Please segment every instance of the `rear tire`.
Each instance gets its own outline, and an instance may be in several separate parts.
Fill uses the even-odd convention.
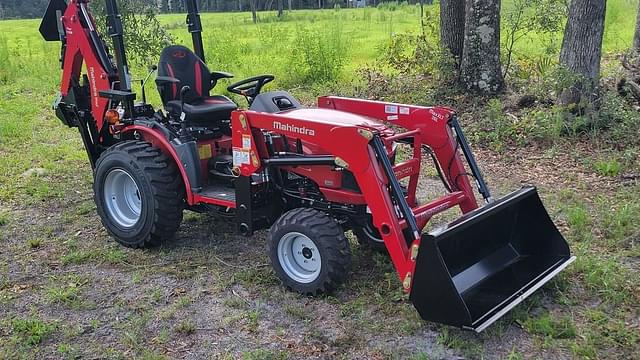
[[[272,266],[276,274],[288,289],[307,295],[316,295],[333,291],[344,281],[351,262],[351,254],[348,242],[340,225],[332,218],[320,211],[307,208],[298,208],[289,211],[282,215],[271,227],[267,237],[268,251]]]
[[[118,242],[126,247],[139,248],[153,246],[173,236],[181,224],[184,205],[184,187],[181,176],[174,162],[165,153],[143,141],[125,141],[111,147],[102,153],[96,164],[94,180],[94,198],[101,221],[111,236]]]

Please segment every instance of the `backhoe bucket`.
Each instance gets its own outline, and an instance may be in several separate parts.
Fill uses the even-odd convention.
[[[429,234],[423,234],[415,270],[410,298],[423,319],[474,330],[480,332],[538,289],[573,261],[568,245],[548,215],[534,187],[524,187],[507,196],[465,215],[441,229]]]

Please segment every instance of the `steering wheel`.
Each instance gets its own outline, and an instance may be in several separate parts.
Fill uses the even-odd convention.
[[[264,74],[248,78],[232,84],[227,87],[227,89],[229,92],[245,96],[250,104],[254,97],[258,95],[263,87],[268,83],[274,80],[276,76],[268,74]]]

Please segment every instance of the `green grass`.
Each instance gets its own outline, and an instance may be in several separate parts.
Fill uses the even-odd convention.
[[[537,318],[530,318],[525,323],[525,328],[531,333],[553,338],[560,339],[572,338],[576,336],[576,330],[572,320],[568,317],[557,317],[547,313]]]
[[[452,329],[445,327],[441,328],[437,338],[437,342],[447,347],[461,351],[466,356],[470,358],[481,358],[484,351],[481,343],[466,333],[456,329]]]
[[[32,238],[34,239],[29,239],[27,242],[28,247],[32,249],[36,249],[40,247],[42,244],[42,239],[36,238]]]
[[[178,333],[180,333],[185,335],[189,335],[195,333],[197,329],[195,324],[192,320],[188,319],[185,319],[176,325],[175,330]]]
[[[36,318],[17,318],[11,320],[11,330],[13,335],[20,341],[28,345],[37,345],[47,339],[56,328],[55,324]]]
[[[282,352],[264,349],[257,349],[243,352],[242,356],[242,360],[278,360],[287,358],[287,352]]]
[[[56,284],[46,290],[46,296],[51,304],[62,304],[71,307],[77,307],[81,304],[80,289],[78,288],[78,284],[71,283],[64,285]]]
[[[245,289],[250,295],[231,296],[221,301],[227,310],[218,323],[256,337],[273,324],[268,311],[254,305],[257,294],[272,307],[275,301],[288,319],[308,328],[305,337],[344,350],[368,351],[368,339],[390,334],[403,337],[420,336],[434,326],[420,321],[402,293],[388,258],[378,254],[353,252],[365,268],[334,297],[316,299],[320,309],[331,308],[345,333],[335,337],[318,328],[318,312],[293,295],[285,295],[271,269],[261,266],[266,259],[247,267],[218,269],[208,264],[193,268],[192,262],[213,260],[186,248],[144,252],[127,251],[107,241],[95,216],[91,196],[91,172],[77,130],[64,127],[49,109],[60,79],[58,43],[43,43],[37,31],[39,20],[0,21],[0,231],[3,241],[18,236],[17,250],[8,249],[12,263],[0,257],[3,273],[15,268],[30,268],[29,262],[41,262],[47,271],[71,272],[89,267],[122,271],[134,283],[128,298],[118,297],[108,304],[109,316],[86,328],[103,328],[118,313],[118,326],[110,329],[119,339],[95,351],[107,357],[163,358],[154,348],[151,323],[161,323],[156,338],[168,347],[177,332],[183,338],[197,330],[188,312],[201,305],[195,292],[166,297],[170,289],[142,291],[142,301],[134,295],[137,287],[144,287],[149,276],[160,275],[216,293]],[[620,184],[622,176],[637,167],[639,148],[600,151],[596,146],[590,155],[565,170],[570,180],[540,187],[546,204],[579,258],[564,274],[543,292],[551,304],[541,301],[542,294],[515,308],[511,318],[494,325],[498,329],[514,319],[524,327],[523,341],[534,349],[532,356],[544,356],[544,346],[552,346],[582,358],[631,358],[638,353],[638,334],[631,325],[637,316],[639,279],[633,262],[640,254],[634,235],[640,231],[640,188],[632,183]],[[202,14],[205,48],[210,69],[234,72],[237,79],[261,73],[274,73],[278,78],[271,88],[286,88],[306,100],[335,90],[350,93],[360,82],[359,68],[372,63],[393,34],[419,31],[418,9],[414,6],[398,6],[395,11],[372,8],[291,12],[280,22],[270,13],[260,13],[261,23],[252,25],[250,13]],[[557,138],[565,129],[552,112],[536,109],[516,120],[504,114],[506,102],[494,100],[482,115],[495,132],[487,131],[487,142],[505,158],[510,154],[503,138],[514,138],[516,146],[529,146],[525,133],[539,139]],[[24,290],[39,298],[26,305],[31,309],[86,310],[92,284],[81,278],[60,276],[44,279],[40,286],[14,284],[0,277],[0,302],[21,302]],[[11,340],[0,338],[0,348],[6,347],[10,359],[13,350],[56,343],[46,354],[55,357],[73,357],[85,348],[78,345],[78,326],[69,325],[67,338],[53,338],[57,322],[20,315],[2,323],[0,332]],[[637,1],[608,1],[604,53],[616,53],[628,47],[631,41]],[[445,327],[437,327],[439,345],[471,358],[480,358],[488,352],[486,340],[500,338],[500,329],[478,336]],[[189,35],[184,28],[184,15],[164,15],[160,17],[179,43],[190,45]],[[251,350],[247,347],[238,349],[230,358],[266,359],[287,357],[289,353],[278,350]],[[559,142],[548,147],[530,149],[548,158],[566,161],[572,145]],[[535,58],[542,50],[543,38],[533,33],[517,45],[520,54]],[[209,217],[187,214],[187,231],[208,226]],[[504,358],[521,359],[530,355],[508,344]],[[582,183],[584,174],[606,180],[607,187]],[[32,212],[46,225],[22,225]],[[495,183],[518,184],[522,179],[503,179],[497,174]],[[29,169],[44,168],[42,176],[23,176]],[[150,98],[158,105],[157,93],[149,86]],[[123,286],[120,279],[99,286]],[[167,266],[147,266],[160,258]],[[140,66],[134,70],[137,76],[144,72]],[[414,358],[429,358],[428,354],[417,354]],[[314,77],[323,77],[326,81],[310,81]],[[335,64],[323,70],[323,63]]]
[[[622,168],[622,164],[615,159],[611,159],[607,160],[599,160],[594,163],[594,168],[598,174],[604,176],[608,176],[612,177],[620,175]]]

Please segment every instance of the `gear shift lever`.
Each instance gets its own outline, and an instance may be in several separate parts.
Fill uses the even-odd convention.
[[[188,135],[186,123],[186,115],[184,111],[185,98],[186,98],[187,93],[191,90],[189,86],[186,85],[181,88],[180,92],[181,112],[180,116],[181,132],[181,140],[183,139],[186,141],[190,140]]]

